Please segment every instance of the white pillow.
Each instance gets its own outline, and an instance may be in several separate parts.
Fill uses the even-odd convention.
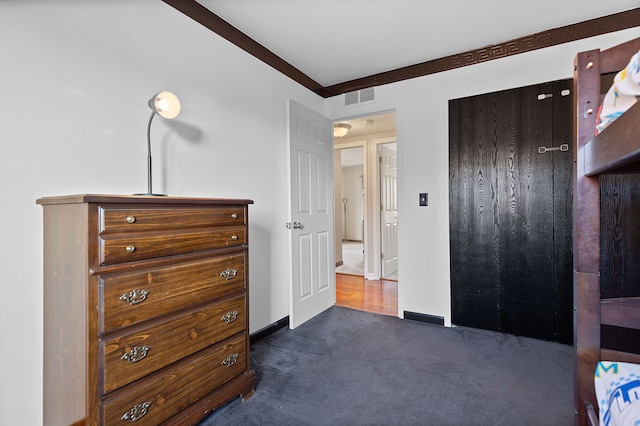
[[[640,426],[640,364],[600,361],[596,367],[594,379],[596,394],[599,406],[601,426]]]

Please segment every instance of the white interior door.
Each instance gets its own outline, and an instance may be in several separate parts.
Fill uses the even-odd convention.
[[[295,328],[335,304],[335,279],[333,165],[333,139],[332,124],[329,119],[289,99],[289,116],[290,204],[291,261],[290,327]]]
[[[381,276],[386,277],[398,271],[398,224],[397,193],[397,152],[385,145],[379,145],[379,152],[380,164],[381,228]]]

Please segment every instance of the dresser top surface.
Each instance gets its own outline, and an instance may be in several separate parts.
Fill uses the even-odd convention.
[[[98,194],[79,194],[77,195],[70,195],[47,197],[40,198],[36,202],[41,205],[62,204],[93,203],[137,204],[162,205],[237,205],[253,204],[253,200],[245,199],[211,198],[189,197],[161,196],[118,195]]]

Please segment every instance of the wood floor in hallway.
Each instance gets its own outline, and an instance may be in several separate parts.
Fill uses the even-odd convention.
[[[340,274],[336,274],[336,305],[350,308],[358,310],[394,316],[398,316],[397,289],[397,282],[386,280],[365,280],[363,276]]]

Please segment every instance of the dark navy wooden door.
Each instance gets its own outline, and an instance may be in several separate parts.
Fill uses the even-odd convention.
[[[452,324],[467,326],[568,343],[572,342],[572,287],[571,220],[573,155],[572,150],[572,96],[562,91],[571,89],[571,81],[562,81],[503,91],[450,101],[449,169]]]

